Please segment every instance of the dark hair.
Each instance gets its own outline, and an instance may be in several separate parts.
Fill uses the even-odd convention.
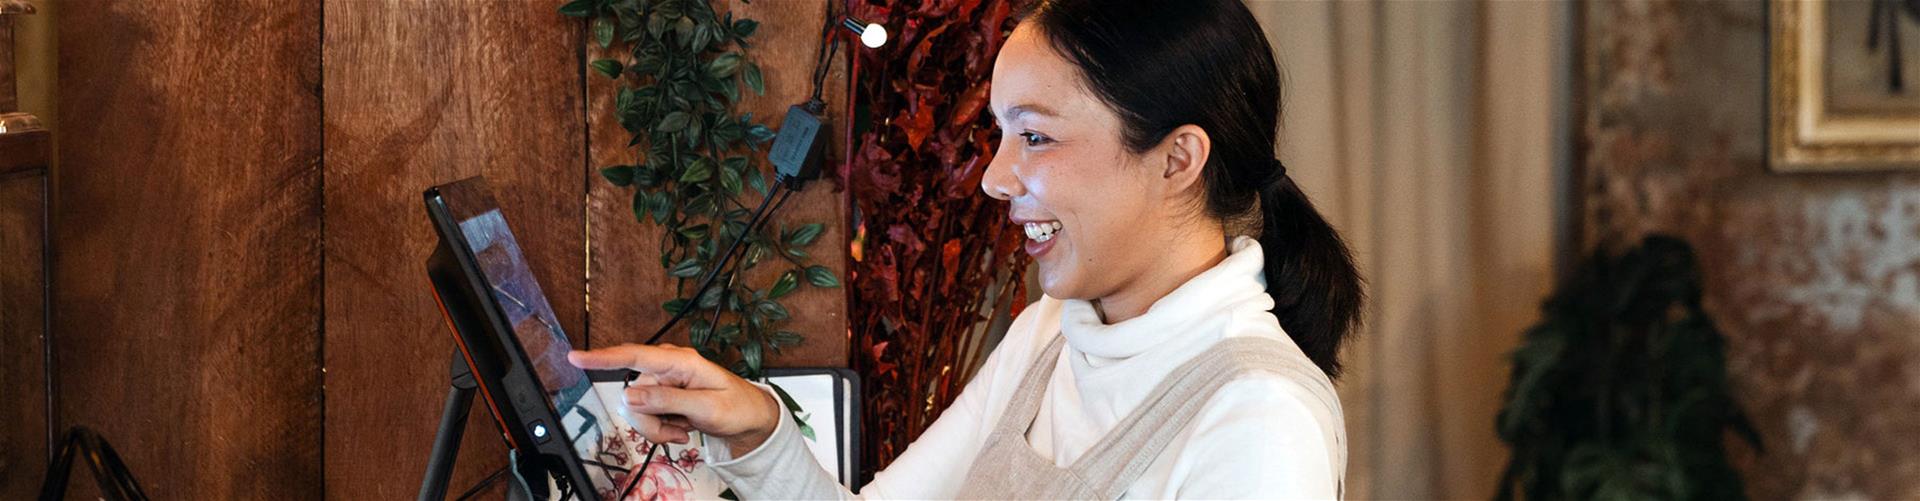
[[[1214,145],[1202,175],[1206,214],[1224,222],[1252,211],[1257,203],[1264,221],[1259,241],[1264,251],[1267,289],[1275,304],[1272,313],[1304,353],[1330,377],[1340,374],[1339,344],[1357,327],[1365,293],[1346,244],[1289,177],[1274,155],[1281,111],[1280,75],[1269,42],[1242,0],[1043,0],[1030,4],[1022,22],[1039,28],[1055,50],[1077,65],[1088,87],[1119,114],[1126,145],[1138,154],[1156,146],[1178,126],[1193,124],[1206,131]]]

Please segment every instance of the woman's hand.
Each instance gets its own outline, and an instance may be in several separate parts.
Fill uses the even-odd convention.
[[[687,443],[692,429],[725,440],[735,458],[755,449],[772,434],[779,422],[781,407],[768,393],[729,371],[708,361],[693,349],[669,345],[647,346],[629,344],[588,351],[572,351],[568,357],[571,363],[584,369],[630,369],[641,373],[625,390],[627,409],[640,433],[654,443]]]

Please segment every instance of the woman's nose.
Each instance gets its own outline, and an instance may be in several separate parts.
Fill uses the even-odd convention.
[[[1016,156],[1003,151],[996,154],[988,166],[982,177],[981,188],[990,197],[1005,201],[1009,200],[1024,193],[1024,189],[1017,176],[1013,172],[1012,164]]]

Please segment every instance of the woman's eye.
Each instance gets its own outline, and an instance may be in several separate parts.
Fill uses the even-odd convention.
[[[1042,145],[1052,142],[1052,139],[1040,134],[1032,132],[1024,132],[1019,135],[1029,147]]]

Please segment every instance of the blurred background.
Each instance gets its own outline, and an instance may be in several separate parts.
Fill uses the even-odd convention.
[[[1920,346],[1920,5],[1910,0],[1248,1],[1280,57],[1287,90],[1281,158],[1354,248],[1372,299],[1340,385],[1350,441],[1349,495],[1363,499],[1531,497],[1707,497],[1893,499],[1919,497]],[[637,189],[610,181],[602,168],[646,163],[623,122],[623,84],[595,72],[603,58],[633,66],[635,51],[599,39],[617,6],[699,0],[294,0],[214,1],[0,0],[0,448],[0,499],[30,498],[66,428],[87,425],[113,443],[148,494],[160,499],[403,498],[415,493],[445,385],[446,338],[421,270],[433,237],[416,198],[422,188],[478,174],[489,177],[569,338],[587,347],[644,340],[677,293]],[[740,92],[733,103],[776,130],[788,105],[806,100],[817,65],[824,76],[830,183],[815,183],[780,214],[782,224],[823,223],[809,256],[841,285],[802,287],[784,300],[800,342],[766,358],[767,367],[852,367],[865,381],[867,469],[883,465],[950,399],[1019,307],[1040,293],[1020,279],[1024,262],[997,242],[1019,237],[986,223],[1003,210],[975,195],[987,121],[968,101],[1007,26],[1005,2],[995,0],[715,0],[716,10],[759,22],[749,54],[765,93]],[[887,26],[894,38],[876,49],[851,41],[820,65],[820,26],[846,15]],[[475,415],[453,485],[470,484],[505,462],[483,414]]]

